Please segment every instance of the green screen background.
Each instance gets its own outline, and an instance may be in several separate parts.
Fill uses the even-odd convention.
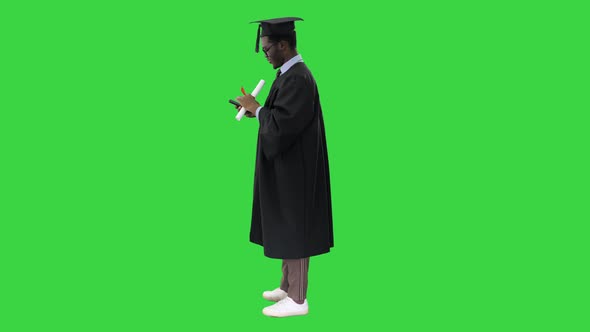
[[[322,330],[467,331],[588,331],[588,294],[588,10],[574,2],[326,2],[302,0],[294,2],[101,1],[0,4],[0,166],[0,331],[184,331],[231,330],[281,331]],[[261,54],[253,53],[256,29],[251,20],[297,15],[306,21],[297,23],[298,49],[317,80],[324,113],[331,171],[335,245],[332,253],[310,259],[309,316],[274,320],[261,315],[263,290],[278,287],[281,261],[265,258],[260,247],[248,242],[258,122],[254,119],[234,120],[235,111],[226,101],[239,95],[241,85],[250,92],[261,78],[268,82],[257,99],[263,103],[275,74]]]

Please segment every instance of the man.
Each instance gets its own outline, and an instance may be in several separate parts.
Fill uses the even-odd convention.
[[[258,119],[259,125],[254,185],[252,218],[249,241],[263,246],[265,256],[282,260],[282,279],[278,288],[263,293],[263,297],[276,303],[263,309],[263,313],[268,316],[283,317],[308,314],[308,304],[306,299],[309,257],[328,253],[333,246],[333,236],[329,168],[323,118],[318,91],[315,80],[296,49],[295,21],[301,18],[281,18],[252,22],[259,23],[256,44],[256,53],[260,44],[267,59],[278,72],[263,107],[250,95],[237,97],[238,102],[247,110],[246,116]]]

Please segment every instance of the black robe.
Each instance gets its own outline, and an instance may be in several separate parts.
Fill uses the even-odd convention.
[[[298,62],[275,80],[263,107],[259,113],[259,127],[256,160],[250,241],[263,246],[265,256],[272,258],[293,259],[307,257],[327,253],[333,245],[333,229],[329,172],[327,150],[323,118],[317,86],[312,74],[304,63]]]

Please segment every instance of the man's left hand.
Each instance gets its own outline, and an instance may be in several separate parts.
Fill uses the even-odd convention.
[[[255,115],[257,108],[261,106],[260,105],[251,94],[247,94],[249,95],[240,96],[236,97],[237,100],[242,106],[244,108],[249,112]]]

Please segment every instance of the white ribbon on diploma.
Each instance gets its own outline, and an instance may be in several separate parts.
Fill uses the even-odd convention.
[[[260,80],[260,81],[251,94],[254,97],[256,97],[262,88],[264,86],[265,82],[264,80]],[[240,107],[240,109],[236,117],[236,118],[239,122],[246,112],[246,109],[242,107]]]

